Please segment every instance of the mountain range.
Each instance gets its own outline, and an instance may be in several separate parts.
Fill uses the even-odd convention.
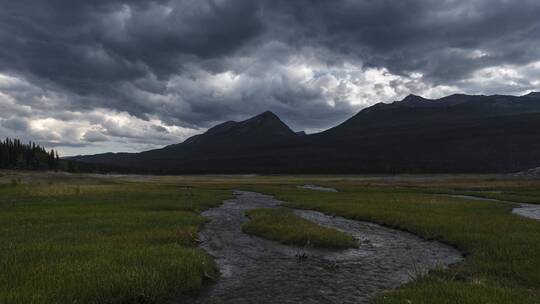
[[[76,162],[98,166],[120,172],[174,174],[201,173],[413,173],[481,173],[514,172],[540,166],[540,93],[534,92],[524,96],[484,95],[471,95],[457,94],[438,99],[428,99],[411,94],[404,99],[388,104],[380,103],[364,109],[344,122],[328,130],[314,134],[293,131],[275,114],[268,111],[241,122],[230,121],[214,126],[202,134],[191,137],[181,143],[139,153],[110,153],[72,157]]]

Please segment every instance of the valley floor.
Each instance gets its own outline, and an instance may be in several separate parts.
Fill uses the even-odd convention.
[[[465,260],[447,269],[434,270],[427,275],[397,289],[380,293],[371,300],[375,303],[538,303],[540,293],[540,221],[511,214],[515,204],[451,196],[458,195],[489,198],[527,204],[540,203],[540,180],[503,176],[442,175],[428,176],[122,176],[74,175],[59,173],[43,173],[0,171],[0,303],[163,303],[174,296],[206,290],[206,283],[219,278],[219,270],[211,257],[199,245],[198,232],[207,220],[201,213],[232,197],[233,188],[273,195],[291,208],[313,210],[354,220],[373,222],[392,228],[409,231],[425,239],[437,240],[455,247],[465,255]],[[334,188],[339,191],[316,191],[302,185],[314,185]]]

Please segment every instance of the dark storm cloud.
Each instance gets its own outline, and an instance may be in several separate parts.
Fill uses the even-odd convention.
[[[399,73],[406,71],[420,71],[440,81],[455,80],[481,67],[505,63],[522,64],[540,58],[540,2],[535,0],[519,0],[515,1],[491,0],[457,1],[453,0],[439,1],[424,0],[406,1],[381,0],[377,1],[317,1],[306,0],[302,1],[276,1],[274,5],[278,15],[284,16],[283,20],[287,27],[297,30],[287,37],[289,43],[323,45],[342,55],[356,56],[369,65],[386,67],[391,71]],[[487,51],[485,55],[476,57],[471,53],[477,50]]]
[[[540,60],[540,2],[536,0],[416,0],[406,1],[384,0],[258,0],[47,0],[0,0],[0,73],[25,81],[0,80],[0,93],[10,97],[0,104],[0,108],[9,110],[10,114],[0,114],[5,128],[21,128],[39,114],[39,118],[76,119],[81,113],[100,108],[126,113],[145,120],[156,118],[168,125],[193,129],[204,128],[222,120],[239,119],[267,110],[275,111],[296,129],[320,129],[339,122],[368,104],[397,97],[409,93],[425,92],[439,85],[461,91],[477,93],[511,93],[535,89],[539,77],[536,66],[519,69],[524,77],[506,85],[471,81],[484,68],[506,65],[524,66]],[[141,139],[146,135],[114,125],[110,120],[88,114],[88,123],[97,125],[104,133],[88,130],[80,139],[89,142],[102,142],[114,136]],[[155,134],[167,134],[167,128],[157,125],[148,128]],[[370,68],[375,69],[375,75],[362,76]],[[411,73],[422,75],[419,81]],[[506,91],[493,92],[498,87]]]
[[[191,0],[185,1],[75,1],[71,0],[41,1],[24,1],[3,1],[0,13],[0,69],[22,73],[51,81],[77,93],[84,94],[95,94],[106,97],[114,92],[118,81],[135,81],[151,73],[164,78],[179,71],[184,64],[198,57],[203,58],[221,56],[239,47],[260,31],[261,25],[255,14],[255,6],[249,0],[228,2]]]
[[[10,129],[14,131],[26,131],[28,127],[28,126],[27,122],[23,119],[17,117],[4,120],[0,122],[0,125],[6,128]]]

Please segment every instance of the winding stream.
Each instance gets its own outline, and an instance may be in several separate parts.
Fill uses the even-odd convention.
[[[227,200],[219,207],[208,210],[202,214],[211,220],[204,227],[200,234],[203,241],[201,247],[214,257],[221,272],[221,277],[204,292],[191,302],[200,304],[214,303],[367,303],[372,296],[381,291],[398,287],[431,269],[448,265],[462,260],[462,255],[453,248],[438,242],[424,240],[412,234],[386,228],[375,224],[328,216],[316,211],[294,210],[298,215],[322,225],[335,228],[349,233],[359,240],[359,248],[343,250],[325,250],[282,245],[278,243],[242,233],[241,226],[247,219],[244,214],[248,210],[261,207],[270,208],[276,207],[282,203],[271,196],[250,192],[236,191],[234,199]],[[306,255],[307,259],[299,259],[298,255]],[[172,303],[182,303],[178,300]]]
[[[521,203],[519,208],[514,208],[512,212],[515,214],[525,217],[533,219],[540,220],[540,205],[531,204]]]

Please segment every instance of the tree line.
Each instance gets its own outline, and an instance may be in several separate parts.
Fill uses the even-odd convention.
[[[52,150],[48,151],[43,147],[33,142],[29,142],[28,144],[23,143],[18,139],[13,139],[7,138],[3,141],[0,140],[0,168],[5,169],[43,170],[58,170],[60,166],[60,159],[57,151]]]

